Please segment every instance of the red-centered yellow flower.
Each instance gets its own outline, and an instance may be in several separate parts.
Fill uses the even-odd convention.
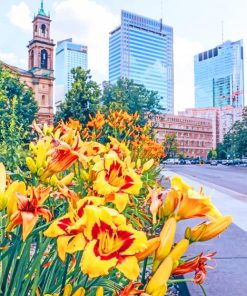
[[[81,268],[83,273],[88,274],[90,278],[107,275],[112,268],[116,268],[132,281],[137,278],[139,274],[139,266],[138,261],[135,255],[140,252],[141,252],[147,248],[147,239],[144,232],[135,230],[131,225],[127,225],[125,217],[112,209],[104,207],[100,208],[93,206],[86,206],[84,214],[87,220],[84,234],[88,242],[84,250],[81,262]]]
[[[118,156],[114,151],[111,151],[103,157],[105,158],[100,160],[94,165],[93,169],[97,174],[96,179],[93,184],[93,190],[99,194],[105,196],[106,200],[114,203],[119,211],[123,211],[125,207],[129,200],[128,198],[128,194],[139,194],[142,184],[141,177],[137,174],[131,169],[127,167],[125,163],[120,160]]]
[[[65,261],[66,253],[72,254],[73,253],[84,249],[86,241],[84,237],[83,232],[86,226],[86,222],[85,218],[81,219],[79,218],[83,218],[84,214],[85,207],[89,205],[93,205],[100,206],[104,204],[104,199],[97,197],[90,196],[80,199],[77,203],[77,209],[71,211],[67,214],[55,220],[48,228],[44,233],[46,236],[55,238],[57,236],[57,242],[58,254],[62,261]]]
[[[142,283],[137,282],[135,283],[134,281],[130,281],[127,286],[126,286],[122,289],[120,291],[116,292],[116,296],[122,296],[139,295],[141,294],[145,291],[143,290],[139,290],[139,287],[143,285]]]
[[[73,146],[71,146],[64,142],[57,140],[53,140],[55,141],[54,146],[55,144],[55,148],[49,151],[49,155],[47,167],[42,178],[44,180],[52,175],[65,170],[71,166],[79,157],[78,153],[80,141],[79,137],[76,137]]]
[[[79,153],[79,158],[81,163],[85,164],[90,161],[96,156],[106,152],[106,147],[103,145],[99,143],[91,141],[92,142],[84,142],[81,146]]]
[[[210,268],[209,267],[206,263],[208,260],[212,260],[212,257],[215,256],[216,252],[206,255],[206,256],[201,253],[200,255],[193,259],[182,263],[172,271],[172,274],[176,276],[182,275],[195,271],[195,275],[194,279],[195,283],[200,284],[204,282],[207,272],[206,268]]]
[[[59,218],[52,223],[44,233],[45,236],[54,238],[57,237],[57,244],[58,254],[61,260],[65,262],[66,256],[66,252],[71,254],[77,251],[83,250],[85,245],[85,239],[82,233],[84,228],[84,224],[80,224],[80,227],[77,226],[75,230],[73,227],[78,220],[78,216],[73,212],[69,212],[69,213]]]
[[[26,196],[19,193],[16,193],[18,200],[17,209],[18,210],[11,215],[9,224],[6,230],[11,231],[14,227],[18,225],[22,225],[23,229],[22,237],[24,241],[33,229],[40,216],[42,216],[48,223],[51,219],[51,215],[50,211],[46,209],[41,206],[42,204],[49,195],[50,187],[49,190],[44,189],[40,186],[37,188],[31,188],[30,193],[30,199]]]
[[[195,227],[186,229],[186,234],[188,238],[191,242],[202,241],[206,241],[211,239],[219,235],[229,227],[229,226],[232,222],[232,217],[230,216],[223,216],[215,220],[209,222],[205,222],[196,226]]]
[[[123,160],[131,154],[130,150],[128,148],[125,143],[121,142],[120,142],[115,138],[109,136],[108,138],[110,139],[110,147],[112,151],[115,151],[120,159]]]

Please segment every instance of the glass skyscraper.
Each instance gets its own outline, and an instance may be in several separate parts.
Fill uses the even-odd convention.
[[[121,25],[110,33],[109,48],[109,79],[110,83],[115,83],[121,76],[129,79],[133,79],[135,83],[142,84],[149,90],[157,91],[161,99],[160,103],[162,107],[162,111],[166,113],[174,113],[174,75],[173,52],[173,28],[162,23],[162,20],[158,21],[135,14],[125,11],[121,11]]]
[[[72,42],[72,38],[65,40],[57,42],[56,55],[56,65],[55,70],[56,84],[56,88],[55,103],[57,107],[64,99],[66,94],[71,88],[72,83],[73,79],[71,72],[72,69],[80,66],[85,70],[87,70],[87,46],[82,45],[80,44],[76,44]]]
[[[195,104],[196,108],[207,107],[223,107],[229,105],[236,107],[240,107],[244,106],[244,72],[243,49],[243,41],[241,40],[235,42],[227,41],[220,45],[214,48],[198,54],[199,55],[194,56],[194,72],[195,94]]]

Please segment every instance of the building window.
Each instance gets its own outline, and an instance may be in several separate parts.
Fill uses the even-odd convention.
[[[46,50],[44,49],[42,49],[41,52],[41,61],[40,65],[42,69],[47,69],[48,63],[48,54]]]
[[[209,50],[208,55],[209,58],[212,58],[213,54],[212,50],[213,49]]]
[[[45,24],[42,24],[41,27],[41,32],[43,37],[45,37],[46,33],[46,28]]]
[[[213,54],[214,58],[216,56],[218,56],[218,48],[214,48],[213,50]]]
[[[42,95],[42,97],[41,104],[44,105],[45,105],[46,101],[45,103],[45,95]]]
[[[35,67],[34,66],[34,52],[32,49],[31,54],[31,58],[30,56],[31,60],[31,68]]]

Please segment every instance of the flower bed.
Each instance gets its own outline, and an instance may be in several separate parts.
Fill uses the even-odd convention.
[[[205,241],[217,236],[229,226],[232,220],[230,216],[222,216],[203,191],[196,192],[178,176],[170,180],[171,188],[162,188],[158,181],[160,160],[164,155],[163,146],[155,142],[149,125],[142,127],[138,125],[138,114],[130,115],[125,112],[111,112],[107,119],[100,112],[83,128],[79,122],[71,120],[67,123],[61,122],[56,128],[44,126],[43,130],[34,123],[37,139],[29,145],[29,155],[26,159],[27,169],[12,176],[6,173],[4,165],[0,163],[0,218],[1,223],[0,236],[0,295],[99,295],[143,295],[162,296],[166,294],[168,286],[176,285],[180,280],[175,277],[195,271],[194,279],[186,279],[200,285],[204,282],[207,271],[207,261],[212,259],[216,253],[200,254],[195,258],[186,258],[185,253],[192,242]],[[174,242],[177,225],[181,219],[204,218],[205,222],[192,228],[187,228],[183,240]]]

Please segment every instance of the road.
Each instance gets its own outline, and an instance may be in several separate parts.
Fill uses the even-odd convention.
[[[243,198],[246,197],[247,201],[247,167],[227,166],[220,165],[216,166],[204,165],[165,165],[164,168],[179,174],[187,176],[192,177],[202,182],[204,181],[220,186],[224,188],[232,191],[239,195]]]

